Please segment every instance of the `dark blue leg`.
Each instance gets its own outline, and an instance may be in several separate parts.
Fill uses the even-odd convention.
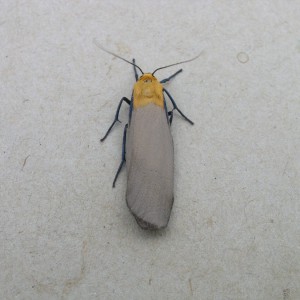
[[[177,106],[174,100],[168,91],[164,88],[163,91],[167,94],[173,105],[173,110],[177,110],[186,121],[188,121],[191,125],[195,125],[194,124],[190,119],[185,116]]]
[[[169,81],[170,80],[183,71],[181,68],[180,70],[179,70],[175,73],[169,77],[160,81],[160,83],[165,83]]]
[[[123,138],[122,153],[122,159],[116,174],[113,182],[113,189],[115,186],[115,184],[119,174],[122,169],[123,166],[126,160],[126,135],[128,124],[126,124],[124,128]]]
[[[138,81],[139,75],[138,77],[137,68],[134,66],[133,65],[134,69],[135,77],[136,81]],[[135,65],[135,60],[133,57],[133,60],[132,60]]]
[[[106,138],[110,132],[116,122],[120,122],[121,123],[121,121],[119,121],[118,116],[119,118],[119,113],[121,106],[124,100],[127,104],[131,105],[130,104],[131,101],[128,98],[124,97],[120,100],[120,101],[116,112],[114,121],[113,122],[107,131],[105,135],[100,141],[103,142]]]
[[[168,112],[169,120],[169,122],[170,126],[171,126],[173,118],[173,112],[174,108],[173,110]]]

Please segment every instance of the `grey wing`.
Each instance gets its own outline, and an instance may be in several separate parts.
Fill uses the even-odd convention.
[[[126,200],[129,208],[135,217],[140,226],[145,229],[159,229],[167,226],[169,219],[173,203],[174,163],[173,142],[165,110],[160,107],[152,104],[146,106],[133,111],[130,123],[126,148],[127,186]]]

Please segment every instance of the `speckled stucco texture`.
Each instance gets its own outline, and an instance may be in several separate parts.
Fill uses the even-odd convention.
[[[295,0],[210,1],[17,1],[1,1],[0,20],[0,194],[0,299],[229,299],[282,300],[300,299],[300,114],[300,2]],[[166,85],[181,110],[196,123],[192,127],[176,113],[172,125],[175,153],[175,201],[168,228],[156,233],[144,231],[137,226],[125,203],[126,169],[121,172],[115,190],[110,187],[120,161],[123,128],[128,118],[128,107],[123,107],[120,116],[122,123],[115,126],[105,143],[98,142],[112,121],[119,101],[123,96],[130,97],[134,80],[132,66],[105,53],[95,46],[93,39],[127,59],[134,57],[145,71],[192,57],[203,51],[200,59],[182,66],[184,72]],[[174,67],[156,73],[161,80],[179,69]]]

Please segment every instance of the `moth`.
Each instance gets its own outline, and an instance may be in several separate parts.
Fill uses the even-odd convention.
[[[151,73],[144,73],[140,67],[135,63],[135,58],[131,62],[105,49],[100,45],[96,45],[101,49],[110,54],[132,65],[133,65],[136,82],[134,85],[131,99],[124,97],[120,100],[113,122],[102,139],[102,142],[106,139],[116,122],[119,122],[119,113],[123,102],[129,104],[129,116],[128,123],[124,126],[122,153],[122,159],[113,182],[114,187],[119,174],[126,161],[127,177],[127,184],[126,199],[127,205],[140,227],[144,229],[156,230],[161,229],[167,226],[170,216],[174,199],[174,152],[173,141],[170,128],[173,118],[173,111],[177,110],[180,115],[188,122],[192,125],[194,124],[190,119],[186,117],[178,107],[169,92],[164,88],[163,84],[169,81],[183,71],[181,69],[169,77],[160,81],[154,76],[157,71],[172,66],[192,61],[198,58],[201,53],[194,58],[158,68]],[[169,98],[172,104],[173,108],[169,111],[166,103],[165,94]],[[138,74],[138,69],[141,73],[140,77]]]

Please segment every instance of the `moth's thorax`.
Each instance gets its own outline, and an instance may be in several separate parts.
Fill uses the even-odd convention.
[[[163,108],[164,107],[163,92],[163,87],[161,83],[150,73],[146,73],[141,76],[134,86],[133,99],[133,105],[134,109],[136,109],[147,105],[151,103],[153,103]]]

